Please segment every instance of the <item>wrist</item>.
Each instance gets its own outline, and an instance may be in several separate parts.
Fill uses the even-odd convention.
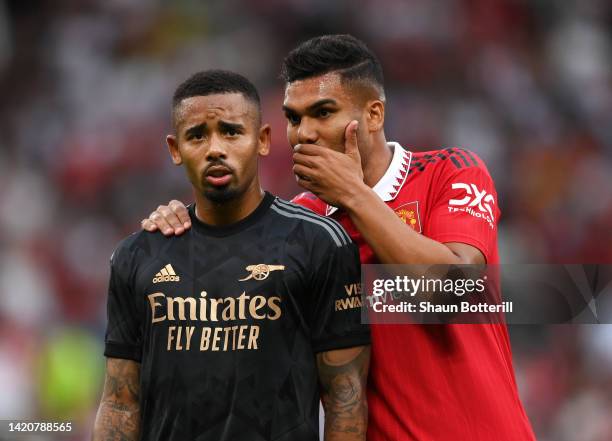
[[[369,195],[374,191],[363,182],[360,182],[355,185],[351,186],[351,190],[345,193],[343,198],[339,202],[340,207],[350,214],[355,211],[360,207],[367,205],[366,202]]]

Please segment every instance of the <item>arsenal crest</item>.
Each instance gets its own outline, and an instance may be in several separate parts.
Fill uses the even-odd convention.
[[[418,201],[417,201],[407,203],[395,208],[395,212],[402,221],[409,226],[418,233],[422,233],[422,229],[418,207]]]

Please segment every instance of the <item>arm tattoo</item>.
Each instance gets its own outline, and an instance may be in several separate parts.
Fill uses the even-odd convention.
[[[370,352],[369,346],[347,349],[345,350],[325,352],[317,355],[317,363],[320,381],[322,402],[325,410],[325,441],[341,441],[365,440],[367,425],[367,418],[366,385],[369,364]]]
[[[96,418],[93,436],[93,441],[135,441],[139,439],[140,425],[139,387],[140,365],[134,361],[109,358],[107,362],[107,370],[102,398]]]

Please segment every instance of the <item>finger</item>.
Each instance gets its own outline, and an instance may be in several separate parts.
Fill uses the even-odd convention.
[[[303,178],[298,175],[296,175],[296,181],[298,185],[306,190],[311,192],[316,195],[316,187],[312,181]]]
[[[173,234],[174,230],[168,223],[165,219],[158,211],[155,211],[150,214],[149,218],[165,236],[169,236]]]
[[[173,230],[174,234],[179,235],[184,232],[184,228],[183,224],[179,219],[177,215],[167,206],[162,205],[157,208],[156,212],[160,213]]]
[[[345,153],[351,155],[359,155],[358,145],[357,140],[357,132],[359,124],[357,120],[352,120],[347,126],[345,130]]]
[[[305,155],[318,156],[324,156],[329,149],[325,147],[319,145],[311,144],[298,144],[294,146],[294,152],[298,152]]]
[[[172,200],[169,204],[169,208],[174,212],[180,221],[186,229],[190,228],[191,224],[191,220],[187,209],[184,204],[180,201],[176,200]]]
[[[305,180],[314,181],[316,180],[317,173],[313,169],[299,164],[295,164],[293,167],[293,171],[295,175],[296,175],[300,178]]]
[[[158,229],[156,224],[150,220],[148,219],[143,219],[141,222],[141,227],[145,230],[151,232],[153,232],[157,230]]]
[[[302,165],[309,168],[313,168],[317,167],[318,164],[316,158],[318,157],[306,155],[299,153],[294,153],[293,156],[293,160],[294,164]]]

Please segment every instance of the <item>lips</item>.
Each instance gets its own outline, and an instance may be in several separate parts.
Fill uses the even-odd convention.
[[[232,171],[228,167],[220,165],[216,165],[208,168],[205,173],[205,178],[207,182],[214,186],[222,186],[227,185],[230,181],[232,177]]]

